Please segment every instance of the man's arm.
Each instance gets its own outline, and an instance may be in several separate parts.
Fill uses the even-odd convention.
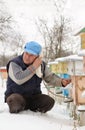
[[[57,86],[62,86],[61,80],[62,81],[60,77],[51,72],[51,70],[47,67],[45,67],[44,77],[43,78],[46,83],[50,85]]]
[[[63,79],[56,75],[57,74],[52,73],[50,69],[49,68],[45,66],[44,75],[43,80],[44,78],[44,80],[48,85],[57,86],[64,87],[71,82],[71,79]]]
[[[24,83],[30,79],[31,79],[31,77],[35,74],[35,70],[36,70],[34,66],[32,65],[31,64],[28,68],[27,66],[27,69],[23,71],[21,67],[15,63],[13,62],[11,62],[9,68],[9,73],[8,71],[9,76],[16,84],[20,85]]]

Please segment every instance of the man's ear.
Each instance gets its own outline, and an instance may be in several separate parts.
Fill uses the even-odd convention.
[[[39,56],[39,57],[43,58],[43,53],[41,52]]]

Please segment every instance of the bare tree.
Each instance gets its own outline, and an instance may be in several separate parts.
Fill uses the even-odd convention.
[[[39,31],[41,34],[44,40],[45,45],[44,48],[44,56],[46,61],[48,62],[50,60],[54,60],[55,58],[65,56],[71,53],[72,53],[68,46],[71,44],[72,44],[71,39],[70,41],[69,34],[68,36],[70,30],[69,21],[62,16],[60,18],[60,22],[56,21],[55,22],[52,28],[49,28],[46,21],[41,19],[37,19],[40,21],[36,22],[36,26],[37,25]],[[69,53],[68,51],[66,55],[66,50],[69,50]],[[69,45],[68,44],[69,42]]]
[[[69,33],[71,32],[71,27],[70,22],[72,21],[68,18],[67,18],[61,13],[63,9],[63,4],[65,4],[65,0],[61,0],[61,1],[56,1],[59,3],[58,5],[55,1],[54,4],[54,5],[56,9],[56,15],[54,19],[54,23],[52,27],[49,27],[48,24],[47,20],[38,18],[38,21],[37,19],[35,23],[37,26],[38,30],[42,36],[44,40],[45,45],[44,48],[44,53],[45,61],[47,62],[51,60],[54,60],[55,58],[65,56],[71,53],[72,55],[72,51],[71,48],[69,49],[70,44],[72,44]],[[59,6],[60,2],[61,2],[61,6]],[[66,51],[69,50],[68,52]]]
[[[7,60],[6,56],[7,58],[9,54],[10,56],[9,50],[10,51],[14,53],[12,54],[11,55],[15,54],[13,55],[18,55],[22,49],[24,41],[23,39],[25,38],[19,33],[21,32],[16,32],[16,31],[13,27],[14,24],[16,26],[17,25],[16,21],[14,21],[12,17],[8,11],[6,7],[4,2],[1,0],[0,1],[0,46],[2,46],[1,52],[0,55],[1,55],[0,57],[1,61],[0,66],[5,65],[6,65],[7,61],[6,58]],[[10,58],[12,56],[8,57]]]
[[[12,19],[11,15],[10,15],[6,9],[5,3],[1,0],[0,1],[0,41],[5,41],[8,36],[7,31],[11,29],[11,26],[10,26]]]

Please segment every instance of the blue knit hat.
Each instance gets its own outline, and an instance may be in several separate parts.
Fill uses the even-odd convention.
[[[30,41],[32,42],[27,42],[24,48],[24,51],[29,53],[30,54],[36,55],[36,56],[40,54],[42,49],[41,45],[38,43],[34,41]]]

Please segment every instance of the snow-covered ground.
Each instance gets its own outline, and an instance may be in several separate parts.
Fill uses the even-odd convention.
[[[18,129],[23,130],[44,130],[42,129],[49,130],[64,130],[68,129],[71,130],[75,130],[73,126],[73,120],[69,118],[66,114],[67,111],[65,109],[61,109],[59,105],[55,104],[55,105],[52,110],[45,114],[42,114],[38,112],[36,113],[29,110],[21,112],[22,113],[14,114],[10,114],[9,111],[8,107],[6,103],[4,103],[4,95],[5,87],[5,83],[4,83],[2,88],[0,85],[0,130],[13,130],[17,129],[18,130]],[[76,130],[84,130],[85,128],[85,126],[78,126]],[[46,93],[46,88],[45,90],[44,86],[42,87],[43,93]],[[0,81],[1,83],[1,79]]]

